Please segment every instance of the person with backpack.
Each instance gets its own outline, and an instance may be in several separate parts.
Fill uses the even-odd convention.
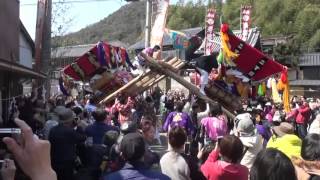
[[[183,112],[184,103],[183,105],[183,103],[179,101],[176,105],[176,110],[168,115],[165,122],[163,126],[163,130],[166,132],[167,132],[171,131],[169,130],[176,126],[182,127],[185,129],[188,136],[193,134],[194,130],[194,126],[193,125],[190,117],[187,113]]]

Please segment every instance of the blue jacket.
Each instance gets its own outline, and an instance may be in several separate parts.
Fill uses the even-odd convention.
[[[108,125],[103,122],[94,122],[93,124],[88,126],[85,130],[86,135],[93,138],[93,144],[102,144],[102,140],[105,133],[111,130],[113,130],[119,132],[119,129],[117,127]]]
[[[139,164],[134,166],[128,163],[126,163],[124,167],[118,171],[114,172],[103,177],[103,180],[169,180],[171,179],[167,176],[159,172],[149,170],[142,164],[144,163],[139,163]]]

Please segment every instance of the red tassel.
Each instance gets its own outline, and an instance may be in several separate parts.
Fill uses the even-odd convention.
[[[285,84],[287,81],[288,80],[287,69],[284,69],[281,74],[280,78],[283,83]]]
[[[229,25],[227,24],[222,24],[221,27],[221,32],[226,33],[229,31]]]

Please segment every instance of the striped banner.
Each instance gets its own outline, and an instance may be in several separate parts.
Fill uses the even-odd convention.
[[[164,33],[166,23],[166,19],[169,5],[169,0],[153,0],[153,2],[156,6],[157,11],[155,13],[155,20],[154,24],[152,28],[151,35],[150,43],[151,47],[154,47],[156,45],[162,46]]]
[[[244,41],[246,41],[248,37],[249,31],[251,20],[251,15],[252,7],[250,6],[241,6],[241,39]]]
[[[206,30],[205,47],[205,55],[210,55],[212,53],[214,45],[214,40],[213,42],[214,36],[214,26],[215,16],[216,10],[214,9],[208,9],[208,10],[206,18]]]

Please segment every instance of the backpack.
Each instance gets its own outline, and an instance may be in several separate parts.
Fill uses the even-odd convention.
[[[199,169],[198,165],[197,162],[198,164],[197,158],[190,155],[187,155],[183,153],[180,153],[180,154],[186,162],[188,165],[190,172],[190,178],[193,180],[204,180],[206,179]]]

